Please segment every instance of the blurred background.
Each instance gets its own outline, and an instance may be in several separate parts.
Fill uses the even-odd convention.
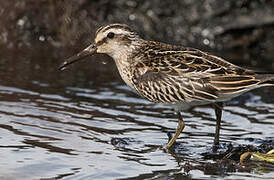
[[[116,1],[106,0],[81,0],[77,1],[33,0],[23,0],[21,1],[3,1],[1,4],[1,17],[0,40],[2,48],[15,49],[30,48],[34,45],[40,49],[44,46],[54,49],[55,57],[59,57],[63,55],[55,52],[63,52],[67,49],[77,49],[83,47],[92,41],[94,36],[94,32],[101,26],[114,22],[125,23],[129,25],[139,33],[143,38],[153,40],[163,41],[169,43],[191,46],[214,52],[222,51],[227,59],[238,63],[255,66],[259,66],[273,67],[273,54],[274,48],[273,44],[274,34],[273,30],[274,22],[274,2],[271,0],[258,0],[222,1],[212,0],[202,1],[196,0],[172,1],[164,1],[154,0],[148,1],[120,0]]]
[[[163,152],[162,147],[168,140],[166,133],[175,131],[176,121],[173,111],[164,106],[150,103],[131,92],[122,81],[111,58],[105,55],[96,55],[72,66],[64,72],[59,72],[57,68],[64,59],[83,49],[93,41],[95,32],[99,27],[111,23],[124,23],[129,25],[145,39],[193,47],[216,54],[235,64],[262,71],[274,72],[274,0],[232,0],[228,1],[208,0],[203,1],[197,0],[170,1],[150,0],[73,0],[69,1],[61,0],[2,0],[0,4],[0,155],[0,179],[37,179],[41,178],[70,179],[117,179],[178,178],[200,178],[209,179],[227,176],[238,178],[252,178],[273,177],[273,173],[254,174],[249,172],[245,174],[237,173],[229,174],[222,169],[210,171],[200,168],[191,171],[184,168],[186,163],[198,164],[212,161],[203,155],[211,150],[215,126],[214,112],[208,107],[197,108],[184,114],[187,121],[187,127],[179,140],[179,146],[173,156]],[[264,88],[244,95],[231,102],[225,111],[221,140],[226,144],[232,143],[256,146],[266,143],[273,147],[273,138],[274,100],[273,88]],[[238,171],[232,168],[232,172]]]

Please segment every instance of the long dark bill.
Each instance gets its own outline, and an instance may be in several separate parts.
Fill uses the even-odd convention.
[[[70,57],[61,64],[61,65],[58,69],[62,71],[63,70],[69,65],[83,59],[88,56],[90,56],[96,53],[97,48],[95,44],[92,44],[86,48],[82,51],[75,55]]]

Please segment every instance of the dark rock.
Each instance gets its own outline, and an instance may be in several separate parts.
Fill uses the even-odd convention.
[[[115,1],[107,0],[98,0],[90,1],[86,0],[74,1],[49,1],[24,0],[16,2],[6,1],[1,2],[0,7],[0,43],[6,47],[23,46],[31,46],[34,42],[47,43],[58,48],[84,46],[92,41],[95,32],[98,27],[106,24],[116,22],[129,24],[145,38],[177,44],[195,47],[221,54],[234,63],[239,64],[244,64],[251,66],[268,67],[270,70],[274,65],[273,59],[274,45],[274,1],[268,0],[246,1],[230,0],[232,1],[219,1],[215,0],[207,1],[190,0],[180,1],[173,0],[169,1],[151,0],[152,1],[138,0],[119,0]]]

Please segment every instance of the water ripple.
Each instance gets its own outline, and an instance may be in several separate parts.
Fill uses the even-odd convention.
[[[6,156],[0,159],[6,167],[3,177],[10,177],[6,174],[13,173],[18,176],[32,171],[32,169],[37,169],[37,173],[30,177],[49,177],[52,171],[56,174],[61,174],[76,179],[105,179],[133,177],[154,172],[163,172],[170,168],[170,173],[180,171],[180,166],[186,160],[193,162],[200,162],[201,153],[208,151],[212,145],[215,128],[214,111],[208,107],[198,107],[189,112],[183,113],[186,123],[186,128],[178,140],[179,144],[177,150],[180,157],[173,157],[163,151],[163,147],[168,141],[167,132],[174,132],[177,125],[176,117],[171,109],[162,105],[155,105],[130,92],[127,87],[116,84],[110,84],[110,87],[91,89],[71,87],[67,87],[64,94],[41,93],[7,86],[0,86],[0,127],[1,131],[0,146],[0,152]],[[263,139],[274,135],[273,128],[274,106],[263,102],[258,95],[252,95],[253,98],[237,105],[233,103],[225,107],[221,133],[221,142],[248,143],[256,142],[247,142],[247,138]],[[42,90],[51,86],[41,86]]]

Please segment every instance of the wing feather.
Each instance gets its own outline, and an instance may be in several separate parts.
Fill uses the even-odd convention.
[[[236,93],[240,91],[247,90],[248,90],[254,87],[260,83],[261,81],[257,79],[256,80],[254,76],[247,75],[245,76],[237,75],[225,75],[221,76],[214,76],[210,78],[210,81],[211,85],[217,89],[219,94],[223,94]]]
[[[214,101],[218,98],[216,89],[214,89],[205,81],[209,80],[202,80],[194,81],[187,77],[177,76],[171,76],[167,74],[160,72],[147,71],[147,72],[140,76],[135,83],[136,88],[140,94],[148,99],[153,102],[164,103],[174,103],[183,101],[187,102],[196,101]]]
[[[137,61],[135,67],[142,67],[142,69],[134,68],[134,84],[139,93],[151,101],[163,103],[192,102],[214,102],[222,100],[227,100],[231,98],[236,94],[251,89],[262,82],[255,77],[256,73],[250,70],[244,69],[228,62],[223,59],[195,49],[172,46],[161,44],[157,44],[158,49],[154,49],[155,45],[148,49],[145,57],[140,58],[140,61]]]

